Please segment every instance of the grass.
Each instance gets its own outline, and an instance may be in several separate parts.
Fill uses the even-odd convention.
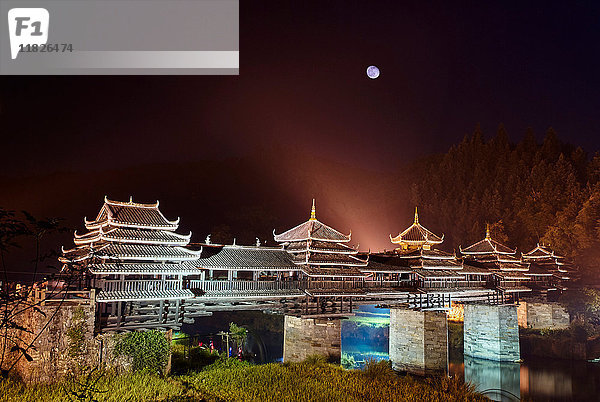
[[[326,363],[323,359],[312,358],[300,363],[253,365],[233,359],[220,359],[200,371],[162,378],[151,373],[135,373],[117,376],[107,372],[96,385],[100,391],[92,396],[99,401],[248,401],[428,401],[483,401],[487,399],[473,392],[471,388],[457,380],[445,378],[419,379],[408,376],[399,376],[392,370],[388,362],[369,362],[363,370],[345,370],[339,366]],[[66,390],[73,386],[67,382],[51,385],[26,386],[13,380],[0,381],[0,401],[68,401]]]

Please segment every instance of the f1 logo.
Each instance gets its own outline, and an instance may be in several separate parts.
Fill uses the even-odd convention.
[[[17,58],[19,52],[22,46],[29,45],[39,45],[46,44],[48,39],[49,17],[49,13],[47,9],[43,8],[13,8],[8,11],[8,22],[10,34],[11,56],[13,60]]]

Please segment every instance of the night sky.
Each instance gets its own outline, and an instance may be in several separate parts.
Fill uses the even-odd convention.
[[[402,189],[402,167],[419,157],[446,150],[480,125],[488,138],[503,123],[512,141],[518,141],[528,127],[533,127],[540,141],[548,128],[553,126],[561,140],[582,146],[590,155],[600,149],[600,5],[503,2],[457,7],[446,2],[352,1],[240,1],[240,76],[138,77],[0,77],[0,115],[2,142],[0,146],[0,206],[46,216],[61,216],[69,226],[82,228],[82,216],[95,217],[104,196],[149,202],[158,198],[168,219],[180,216],[184,231],[192,230],[196,242],[220,224],[227,224],[232,234],[247,241],[254,238],[247,228],[258,225],[258,236],[266,238],[274,227],[280,232],[307,219],[312,197],[317,197],[319,218],[345,232],[352,229],[354,241],[364,249],[392,248],[387,238],[410,225],[413,206],[408,204],[408,189]],[[371,63],[380,67],[381,77],[370,80],[364,72]],[[421,211],[421,222],[427,226],[427,211]]]

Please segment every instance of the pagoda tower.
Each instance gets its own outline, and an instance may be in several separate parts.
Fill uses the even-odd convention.
[[[95,220],[84,219],[87,232],[83,234],[74,233],[75,249],[64,250],[60,261],[67,265],[75,264],[80,266],[93,276],[93,287],[99,290],[95,300],[100,304],[101,325],[121,329],[129,325],[144,324],[144,328],[152,325],[177,328],[181,325],[183,315],[182,302],[194,296],[190,290],[183,287],[183,275],[199,275],[197,264],[201,251],[194,251],[186,248],[192,234],[183,235],[178,233],[179,219],[173,221],[167,220],[159,209],[159,202],[148,204],[114,201],[106,198]],[[143,314],[136,312],[136,307],[145,310]]]
[[[517,250],[509,247],[493,239],[490,234],[489,225],[486,225],[486,233],[483,239],[463,249],[459,245],[459,249],[464,258],[465,263],[483,267],[493,272],[496,279],[496,284],[498,288],[507,292],[512,293],[528,292],[531,291],[529,284],[532,278],[529,272],[529,266],[516,257]]]
[[[443,234],[441,237],[435,234],[420,224],[417,207],[415,207],[414,221],[412,225],[395,237],[390,236],[390,241],[398,246],[395,251],[415,250],[420,249],[429,250],[434,246],[441,244],[443,241]]]
[[[559,283],[564,286],[564,282],[568,281],[577,276],[577,272],[575,270],[564,256],[557,255],[549,246],[541,245],[538,243],[536,247],[527,253],[522,254],[523,263],[524,262],[528,263],[533,271],[549,273],[548,274],[559,280]]]
[[[486,231],[485,238],[463,249],[459,245],[459,250],[466,260],[471,261],[476,261],[482,264],[487,268],[492,270],[513,271],[527,271],[527,266],[522,263],[520,259],[516,257],[517,250],[504,245],[493,239],[490,234],[489,225],[486,225]]]
[[[419,270],[436,270],[440,274],[444,271],[451,271],[462,270],[463,266],[453,253],[449,253],[433,248],[443,242],[443,234],[441,237],[432,232],[420,224],[417,207],[415,207],[414,223],[394,238],[390,234],[390,241],[399,246],[394,251],[399,258],[406,261],[406,264],[419,272]],[[432,273],[424,271],[427,276]],[[452,272],[451,277],[457,274]]]
[[[351,239],[351,233],[346,235],[319,221],[316,217],[314,198],[309,220],[283,233],[277,235],[273,232],[275,241],[279,242],[292,255],[294,263],[300,267],[303,274],[310,278],[328,279],[332,280],[346,278],[365,278],[359,268],[366,267],[368,262],[357,257],[358,250],[346,245]]]

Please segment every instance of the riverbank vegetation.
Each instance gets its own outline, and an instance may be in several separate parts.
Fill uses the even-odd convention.
[[[231,358],[220,357],[217,361],[198,371],[164,377],[145,371],[119,375],[109,372],[103,372],[90,376],[91,380],[82,377],[75,381],[73,379],[50,385],[35,385],[27,386],[14,380],[5,380],[0,383],[0,401],[62,401],[66,400],[129,401],[266,401],[336,401],[382,401],[386,400],[409,401],[485,401],[484,397],[473,392],[472,388],[458,380],[443,377],[424,379],[398,375],[391,368],[389,361],[369,362],[363,370],[346,370],[337,365],[328,364],[321,358],[312,358],[300,363],[254,365]],[[86,380],[93,382],[93,391],[85,393]]]

